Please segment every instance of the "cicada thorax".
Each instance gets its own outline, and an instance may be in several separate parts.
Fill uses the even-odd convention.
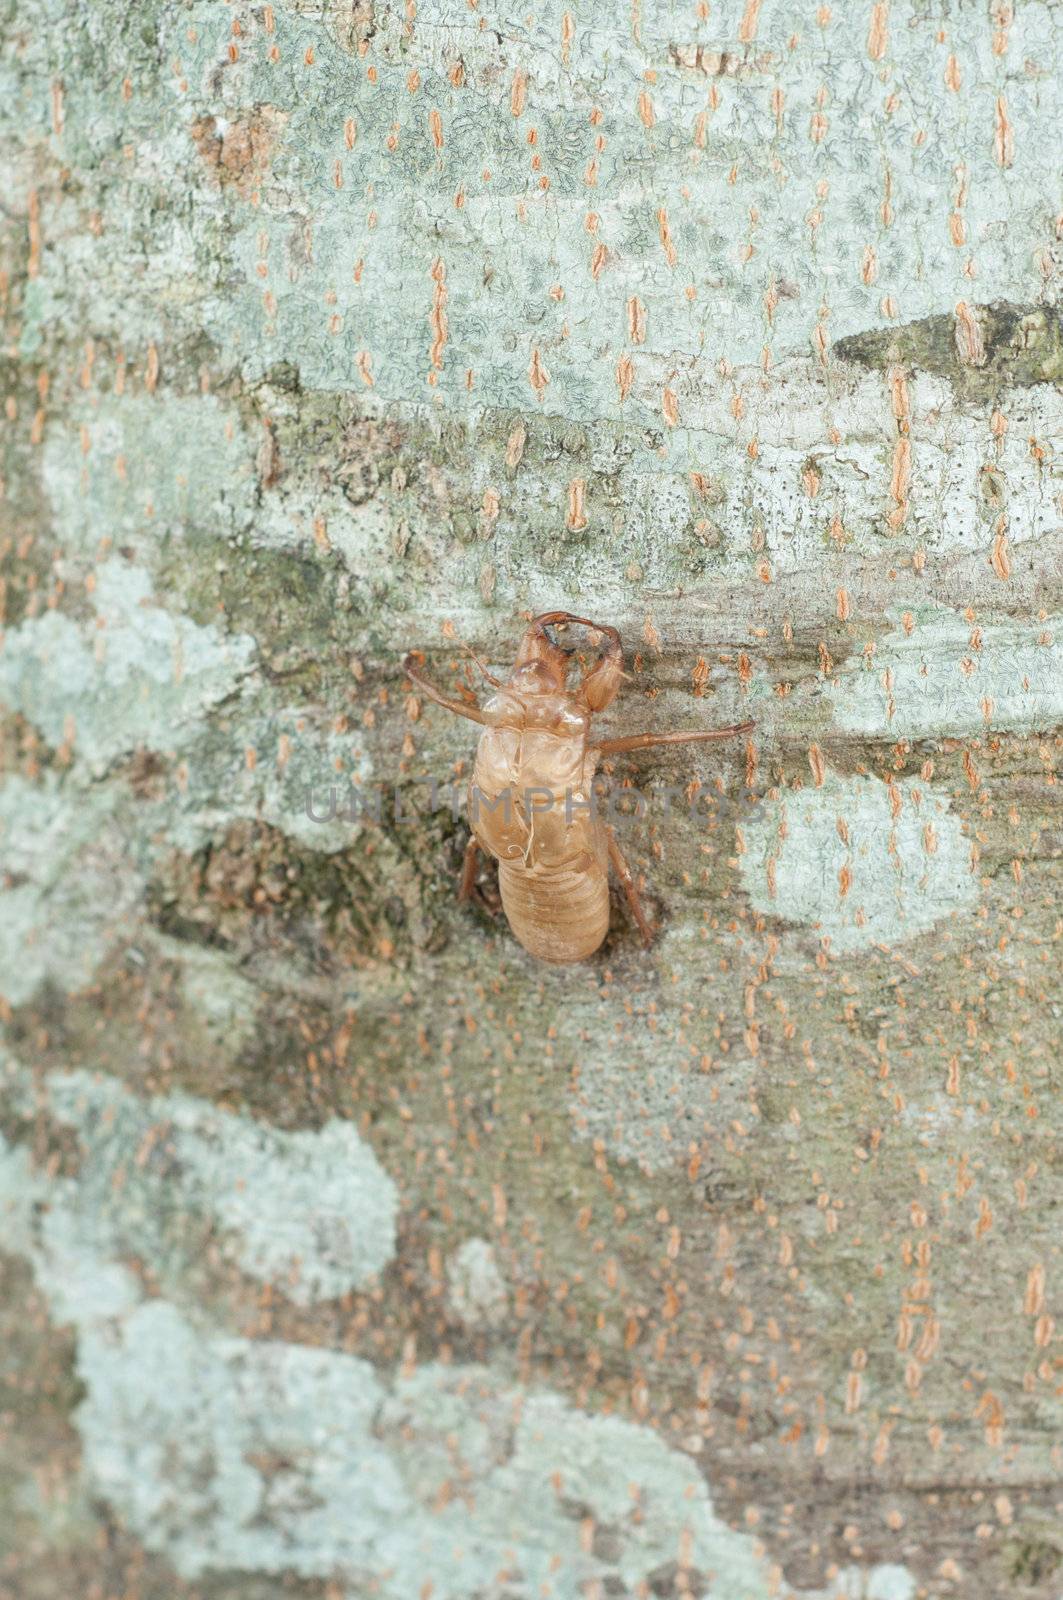
[[[590,717],[563,691],[526,700],[504,688],[483,706],[488,725],[480,739],[468,796],[469,823],[478,840],[496,859],[549,870],[576,866],[586,853],[594,831],[588,806],[595,758],[585,750]]]

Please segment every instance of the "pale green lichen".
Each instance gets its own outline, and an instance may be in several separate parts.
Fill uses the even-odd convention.
[[[469,1328],[504,1326],[508,1313],[508,1295],[492,1246],[485,1239],[469,1238],[457,1249],[447,1267],[448,1289],[448,1308],[457,1319]]]
[[[940,610],[919,616],[907,632],[900,617],[892,616],[893,627],[869,663],[831,679],[826,688],[834,709],[835,725],[846,732],[913,739],[988,733],[998,729],[1048,730],[1063,720],[1063,619],[979,625]]]
[[[938,922],[968,913],[978,902],[978,887],[960,820],[932,784],[910,778],[888,785],[876,778],[846,778],[829,771],[819,784],[765,803],[749,830],[742,865],[743,881],[754,904],[763,912],[806,927],[840,953],[899,943],[932,929]]]
[[[115,1082],[77,1072],[49,1077],[45,1104],[57,1122],[77,1129],[83,1152],[79,1185],[97,1255],[119,1258],[127,1252],[148,1253],[168,1275],[189,1269],[188,1251],[208,1218],[221,1232],[223,1251],[248,1275],[279,1286],[297,1305],[337,1297],[367,1281],[388,1263],[395,1247],[396,1188],[351,1125],[334,1119],[315,1132],[286,1133],[182,1095],[137,1100]],[[130,1147],[144,1152],[139,1168],[115,1194],[115,1175],[127,1160]],[[174,1207],[176,1181],[181,1208]]]
[[[139,879],[128,860],[112,794],[62,785],[53,774],[36,783],[12,774],[0,787],[0,857],[7,875],[0,883],[0,994],[10,1005],[22,1004],[48,979],[73,989],[88,983],[108,947],[121,936],[123,925],[139,899]]]
[[[159,606],[145,571],[116,557],[98,566],[92,599],[96,612],[96,629],[86,630],[56,610],[25,622],[6,636],[0,656],[0,697],[35,724],[53,745],[69,744],[86,768],[99,774],[119,755],[140,747],[173,751],[191,736],[202,710],[223,699],[251,668],[255,647],[250,637],[225,637],[213,626],[201,627]]]
[[[105,549],[153,550],[170,537],[189,541],[230,536],[247,528],[253,513],[257,483],[253,455],[235,410],[209,395],[177,396],[138,393],[108,397],[96,406],[72,413],[67,423],[48,430],[41,472],[53,515],[56,537],[72,555],[93,556]]]
[[[329,1351],[200,1334],[172,1307],[156,1302],[134,1312],[115,1339],[100,1328],[83,1338],[80,1363],[90,1396],[79,1412],[89,1466],[99,1487],[154,1549],[166,1551],[184,1576],[195,1577],[215,1566],[345,1579],[352,1597],[367,1580],[398,1600],[432,1580],[433,1592],[452,1600],[505,1591],[505,1580],[537,1591],[546,1582],[559,1600],[582,1600],[588,1581],[617,1578],[631,1588],[673,1562],[708,1575],[717,1600],[758,1600],[768,1592],[765,1572],[748,1539],[718,1522],[697,1469],[648,1431],[620,1421],[586,1418],[557,1397],[510,1390],[485,1368],[426,1368],[386,1385],[366,1362]],[[472,1494],[447,1501],[439,1491],[453,1475],[465,1476]],[[590,1515],[599,1527],[599,1549],[584,1549],[581,1524]]]

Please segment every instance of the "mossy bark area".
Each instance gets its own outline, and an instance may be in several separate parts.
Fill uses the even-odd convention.
[[[827,1596],[1057,1596],[1063,1560],[1059,1391],[1060,725],[1063,715],[1058,204],[1045,191],[1061,56],[1056,8],[742,5],[677,12],[548,6],[532,18],[385,5],[99,4],[75,14],[37,0],[5,16],[0,479],[0,1073],[0,1322],[0,1592],[42,1600],[78,1592],[222,1597]],[[615,733],[757,721],[748,741],[619,757],[605,768],[621,841],[661,931],[646,953],[619,898],[605,947],[579,968],[536,965],[487,906],[455,904],[466,827],[449,802],[469,774],[476,730],[412,694],[399,662],[416,647],[439,683],[479,689],[466,644],[495,671],[510,663],[527,614],[562,606],[621,628],[630,678],[603,722]]]

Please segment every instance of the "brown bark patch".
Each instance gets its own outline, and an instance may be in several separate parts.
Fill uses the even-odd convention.
[[[269,106],[261,106],[248,111],[222,128],[213,116],[202,117],[192,124],[190,131],[198,152],[223,188],[232,188],[243,198],[249,198],[268,174],[273,154],[288,119],[287,115]]]

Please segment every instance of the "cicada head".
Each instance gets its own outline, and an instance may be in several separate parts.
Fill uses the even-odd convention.
[[[574,651],[558,645],[547,631],[549,627],[574,624],[584,628],[592,635],[606,641],[597,659],[586,671],[574,698],[591,712],[599,711],[609,704],[615,696],[623,677],[621,639],[616,629],[563,611],[542,614],[533,620],[524,634],[509,685],[522,693],[544,693],[564,691]]]

